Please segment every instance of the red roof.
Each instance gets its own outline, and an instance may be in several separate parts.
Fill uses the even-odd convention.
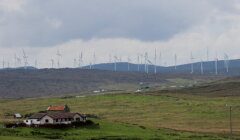
[[[46,109],[49,111],[64,111],[65,107],[66,106],[50,106]]]

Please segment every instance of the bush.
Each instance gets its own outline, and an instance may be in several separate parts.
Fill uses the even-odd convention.
[[[6,123],[3,125],[7,128],[11,128],[22,127],[26,127],[26,124],[24,123]]]

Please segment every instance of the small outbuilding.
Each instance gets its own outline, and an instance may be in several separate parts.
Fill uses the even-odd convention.
[[[16,113],[12,116],[16,119],[21,119],[22,117],[23,116],[19,113]]]

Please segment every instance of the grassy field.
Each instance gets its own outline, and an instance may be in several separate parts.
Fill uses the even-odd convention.
[[[75,98],[46,98],[30,99],[8,100],[0,100],[0,122],[11,121],[3,114],[9,114],[17,112],[24,114],[45,110],[50,105],[62,105],[66,104],[70,106],[72,112],[79,112],[89,114],[95,114],[101,118],[98,120],[93,120],[101,124],[99,129],[88,129],[66,130],[68,131],[52,130],[54,134],[59,133],[66,139],[88,138],[90,135],[94,138],[109,137],[117,136],[118,137],[151,139],[155,138],[170,139],[226,139],[229,132],[229,108],[225,105],[238,105],[239,103],[240,97],[210,97],[193,95],[189,95],[177,93],[156,93],[152,94],[126,94],[108,95],[90,96]],[[240,138],[240,108],[234,106],[233,111],[233,122],[234,138]],[[19,135],[23,137],[22,133],[31,138],[30,131],[34,131],[28,128],[24,130],[20,130]],[[65,132],[67,133],[82,134],[78,135],[64,136]],[[46,133],[45,130],[38,130],[43,132]]]

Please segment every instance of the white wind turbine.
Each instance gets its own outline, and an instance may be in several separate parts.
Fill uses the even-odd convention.
[[[225,52],[224,57],[224,65],[226,69],[227,74],[229,71],[229,57]]]
[[[83,53],[81,52],[80,56],[79,54],[78,62],[78,66],[79,68],[83,66]]]
[[[15,53],[14,55],[14,66],[16,69],[17,65],[17,57]]]
[[[193,56],[192,51],[190,55],[191,65],[191,74],[195,73],[194,72],[194,60],[195,58]]]
[[[56,53],[57,57],[57,63],[59,69],[60,67],[60,58],[63,56],[61,55],[59,50],[57,50],[57,55]]]
[[[93,58],[93,64],[92,68],[94,69],[94,67],[96,63],[96,55],[94,51]]]
[[[159,65],[162,66],[162,53],[160,51],[159,56]]]
[[[140,69],[140,57],[138,53],[137,57],[137,59],[138,63],[137,61],[138,67],[137,68],[139,73]]]
[[[154,70],[155,75],[157,72],[157,51],[155,47],[155,55],[154,60],[155,58]]]
[[[5,66],[5,61],[3,57],[2,63],[2,67],[4,70]]]
[[[175,71],[177,68],[177,54],[174,55],[174,59]]]
[[[148,73],[148,54],[149,53],[145,52],[145,57],[144,55],[145,61],[145,72]]]
[[[17,65],[20,66],[21,66],[21,58],[17,57]]]
[[[36,58],[35,63],[35,68],[39,67],[38,66],[38,62]]]
[[[216,52],[215,65],[215,74],[218,75],[218,56]]]
[[[77,59],[75,58],[74,57],[73,68],[76,68],[77,66]]]
[[[201,58],[201,64],[200,62],[201,66],[200,70],[201,68],[201,73],[203,76],[204,72],[203,65],[203,60]]]
[[[27,69],[28,62],[27,58],[28,60],[28,57],[25,52],[23,48],[22,52],[23,50],[23,56],[24,64],[24,68]]]
[[[49,60],[51,61],[51,68],[54,68],[54,59]]]
[[[127,60],[129,61],[127,61],[128,65],[128,71],[130,71],[130,64],[131,60],[128,56]]]
[[[114,71],[117,71],[117,62],[121,61],[121,59],[120,59],[116,56],[114,56]]]

